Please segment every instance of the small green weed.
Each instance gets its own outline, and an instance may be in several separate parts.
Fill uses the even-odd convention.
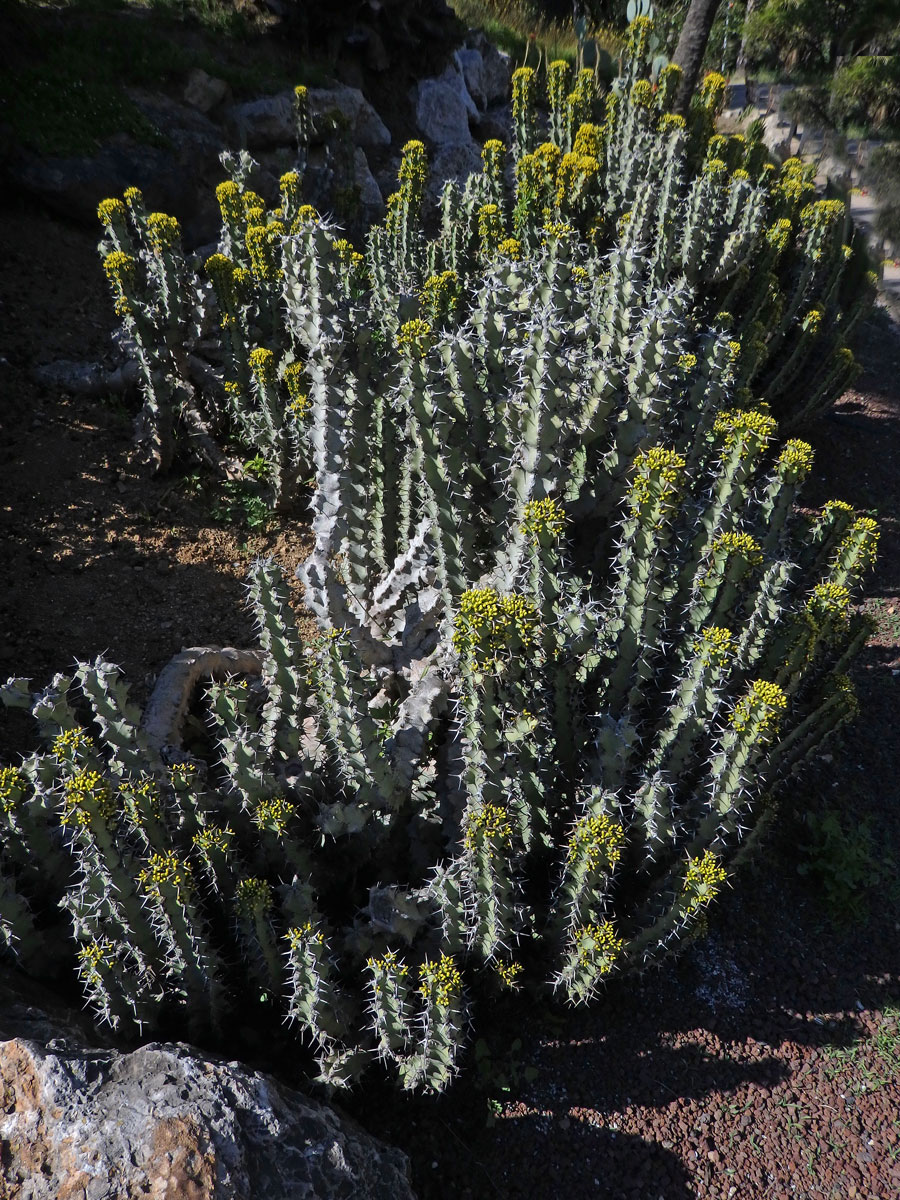
[[[832,1047],[825,1052],[832,1065],[827,1070],[828,1077],[833,1079],[839,1076],[847,1080],[847,1085],[854,1094],[870,1093],[889,1086],[893,1087],[900,1083],[900,1006],[888,1006],[884,1009],[878,1031],[870,1038],[847,1047]],[[875,1049],[874,1061],[865,1061],[864,1050],[870,1045]]]
[[[832,917],[840,923],[859,920],[864,916],[868,890],[882,881],[888,869],[889,863],[875,855],[872,836],[867,823],[861,822],[851,829],[846,826],[835,809],[826,809],[821,812],[808,812],[803,819],[809,840],[799,846],[806,858],[797,865],[798,873],[811,879],[816,885]]]
[[[477,1071],[476,1086],[488,1093],[486,1125],[491,1127],[502,1113],[505,1099],[524,1084],[532,1082],[538,1077],[538,1069],[532,1066],[524,1066],[521,1061],[522,1039],[516,1038],[502,1055],[495,1056],[488,1042],[482,1038],[475,1043],[474,1052]]]
[[[260,530],[265,528],[272,518],[272,513],[264,498],[252,483],[242,480],[228,480],[219,486],[219,498],[211,507],[210,514],[213,520],[225,524],[242,524],[251,530]]]

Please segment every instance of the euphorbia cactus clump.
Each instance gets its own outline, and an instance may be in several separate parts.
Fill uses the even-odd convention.
[[[0,776],[4,852],[0,910],[7,949],[37,973],[47,966],[62,907],[85,992],[100,1018],[147,1028],[182,1014],[193,1036],[223,1034],[231,1012],[253,1001],[284,1014],[315,1054],[323,1080],[346,1085],[379,1059],[409,1088],[442,1089],[454,1074],[476,995],[531,984],[574,1004],[591,1000],[608,979],[653,962],[692,935],[769,816],[779,786],[856,708],[846,668],[868,632],[851,599],[878,541],[874,524],[836,501],[811,520],[793,507],[813,451],[796,437],[779,446],[777,417],[792,421],[835,394],[849,325],[842,288],[851,290],[843,213],[815,202],[798,164],[773,177],[758,146],[713,134],[716,81],[704,85],[689,123],[667,112],[677,79],[668,67],[652,87],[639,22],[627,74],[604,101],[590,76],[550,66],[550,141],[541,143],[536,76],[515,76],[515,192],[508,193],[501,145],[486,145],[484,173],[445,188],[437,237],[420,232],[425,152],[410,144],[386,221],[358,253],[300,200],[299,178],[284,177],[280,209],[269,215],[238,169],[221,191],[223,243],[199,276],[188,269],[171,225],[143,216],[137,200],[102,208],[111,245],[105,262],[144,363],[148,403],[175,430],[192,338],[221,338],[204,403],[228,412],[268,461],[276,500],[297,499],[299,461],[312,463],[314,551],[300,572],[322,636],[301,647],[278,569],[261,561],[250,578],[262,649],[233,676],[210,680],[202,695],[209,745],[191,755],[132,709],[116,670],[98,659],[35,696],[26,680],[9,681],[2,698],[33,709],[47,747]]]

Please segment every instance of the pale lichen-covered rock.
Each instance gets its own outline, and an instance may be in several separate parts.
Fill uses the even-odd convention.
[[[390,132],[376,111],[358,88],[347,86],[336,86],[329,88],[310,88],[308,92],[309,107],[313,120],[314,132],[321,123],[321,118],[338,112],[346,123],[352,144],[368,151],[388,147],[392,140]]]
[[[4,1150],[0,1164],[0,1198],[8,1200],[248,1200],[413,1200],[403,1153],[379,1143],[346,1117],[256,1071],[214,1059],[182,1044],[151,1044],[127,1054],[113,1049],[89,1049],[68,1038],[53,1039],[46,1045],[22,1037],[0,1043],[0,1137]]]
[[[414,95],[416,126],[428,140],[437,145],[469,145],[472,140],[469,128],[469,118],[478,119],[478,109],[469,94],[462,73],[455,64],[450,64],[439,77],[418,81]]]

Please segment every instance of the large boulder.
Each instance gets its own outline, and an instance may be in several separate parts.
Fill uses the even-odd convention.
[[[391,133],[376,111],[358,88],[340,85],[328,88],[311,88],[308,93],[309,103],[314,127],[329,132],[325,127],[331,124],[335,115],[339,115],[346,125],[353,145],[366,150],[383,149],[391,144]]]
[[[235,143],[251,151],[292,144],[296,137],[292,91],[286,91],[232,106],[226,112],[226,123]]]
[[[371,1138],[352,1120],[259,1072],[203,1054],[183,1044],[150,1044],[128,1054],[112,1048],[87,1048],[74,1033],[31,1009],[27,1031],[49,1039],[47,1043],[20,1035],[0,1043],[0,1086],[4,1100],[0,1117],[0,1196],[25,1200],[277,1200],[413,1200],[405,1155]]]
[[[150,208],[181,214],[192,209],[195,202],[194,182],[172,153],[158,148],[125,141],[104,146],[92,156],[65,157],[43,156],[24,151],[6,167],[12,185],[41,200],[48,208],[66,218],[97,227],[97,207],[100,200],[110,196],[119,196],[130,186],[140,187]]]
[[[474,68],[474,60],[469,58],[470,70],[476,70],[479,89],[482,95],[484,107],[505,103],[510,99],[511,79],[513,68],[513,63],[510,56],[490,42],[481,31],[469,35],[466,45],[467,49],[477,52],[481,60],[479,68]]]
[[[464,77],[456,64],[450,64],[439,77],[419,81],[414,92],[415,120],[418,128],[425,138],[436,145],[467,145],[472,141],[469,125],[469,118],[478,119],[478,110],[467,89]]]

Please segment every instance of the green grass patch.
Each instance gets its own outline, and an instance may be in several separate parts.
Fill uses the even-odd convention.
[[[197,67],[228,82],[237,101],[288,88],[298,83],[314,84],[324,82],[325,70],[299,61],[291,47],[275,34],[252,29],[231,5],[215,0],[156,0],[151,4],[127,0],[83,0],[51,6],[20,0],[7,8],[0,22],[0,39],[8,45],[0,64],[0,120],[12,133],[14,140],[40,153],[51,155],[87,154],[112,135],[125,133],[141,143],[166,145],[165,131],[154,127],[127,93],[128,86],[156,91],[177,90],[190,68]]]

